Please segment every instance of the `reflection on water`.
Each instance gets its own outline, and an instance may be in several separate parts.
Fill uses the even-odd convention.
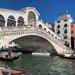
[[[21,58],[14,62],[6,62],[0,61],[0,65],[5,67],[9,67],[23,69],[27,71],[25,75],[75,75],[75,60],[73,60],[63,59],[57,56],[54,56],[52,55],[48,57],[38,56],[33,56],[30,54],[22,54]]]

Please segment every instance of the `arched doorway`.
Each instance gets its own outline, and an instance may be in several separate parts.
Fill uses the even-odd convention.
[[[74,37],[72,35],[71,40],[71,48],[74,49]]]
[[[30,24],[35,25],[36,17],[34,12],[30,11],[28,14],[28,24]]]

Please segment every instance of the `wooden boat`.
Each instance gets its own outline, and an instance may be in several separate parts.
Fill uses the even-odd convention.
[[[63,58],[70,59],[74,59],[75,61],[75,54],[71,54],[70,53],[66,54],[59,54],[57,55]]]
[[[20,57],[20,54],[18,53],[19,55],[16,55],[16,56],[12,55],[12,49],[11,49],[11,46],[10,49],[8,50],[8,52],[7,52],[8,54],[5,54],[6,52],[2,52],[3,55],[2,56],[0,56],[0,60],[4,60],[4,61],[11,61],[11,62],[17,60]],[[4,54],[3,53],[4,53]]]
[[[0,75],[24,75],[22,74],[27,73],[25,72],[27,71],[18,69],[8,68],[0,67]]]
[[[3,47],[0,51],[3,52],[5,51],[6,52],[10,51],[11,48],[12,52],[21,52],[21,48],[17,46],[13,46],[13,47],[4,48],[3,50]]]
[[[10,57],[8,56],[10,55],[3,55],[5,56],[0,56],[0,60],[6,61],[10,61],[11,62],[17,60],[20,56],[21,55]]]
[[[11,71],[11,75],[24,75],[22,74],[26,73],[26,71],[17,69],[11,69],[13,68],[9,69],[7,69]]]

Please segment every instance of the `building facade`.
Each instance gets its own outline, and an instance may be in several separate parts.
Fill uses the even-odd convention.
[[[73,20],[71,16],[72,15],[65,14],[63,15],[61,15],[55,22],[55,32],[62,40],[64,44],[70,47],[71,45],[71,40],[70,27],[72,21],[73,23]]]
[[[75,22],[72,22],[71,25],[71,48],[74,49],[75,45]]]

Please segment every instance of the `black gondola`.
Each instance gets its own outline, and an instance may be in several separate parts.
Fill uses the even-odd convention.
[[[3,55],[5,56],[0,56],[0,60],[6,61],[10,61],[11,62],[17,60],[20,56],[20,55],[12,57],[8,57],[8,55]]]

